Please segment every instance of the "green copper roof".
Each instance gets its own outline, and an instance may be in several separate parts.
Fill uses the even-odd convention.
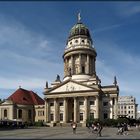
[[[91,39],[91,37],[88,29],[84,24],[80,22],[80,24],[78,21],[78,23],[74,25],[70,31],[69,38],[79,35],[82,35],[87,37]]]

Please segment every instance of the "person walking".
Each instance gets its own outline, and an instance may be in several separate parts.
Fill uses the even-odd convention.
[[[76,134],[76,130],[77,126],[76,122],[73,122],[72,125],[73,130],[73,134]]]
[[[101,137],[102,136],[101,133],[103,128],[102,124],[98,123],[98,136]]]

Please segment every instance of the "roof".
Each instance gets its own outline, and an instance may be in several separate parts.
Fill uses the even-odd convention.
[[[17,104],[28,105],[40,105],[44,104],[44,100],[35,93],[32,91],[30,91],[20,88],[16,90],[12,95],[7,98],[8,100],[12,100],[13,102]]]
[[[91,41],[92,41],[89,30],[88,29],[84,24],[80,22],[80,23],[75,24],[71,29],[70,31],[69,38],[69,39],[73,37],[81,35],[84,36],[88,37]]]

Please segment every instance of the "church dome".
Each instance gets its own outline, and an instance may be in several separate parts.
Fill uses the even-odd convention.
[[[70,31],[69,35],[69,39],[70,39],[77,36],[83,36],[88,37],[91,41],[91,38],[90,33],[88,29],[83,23],[79,22],[73,26]]]

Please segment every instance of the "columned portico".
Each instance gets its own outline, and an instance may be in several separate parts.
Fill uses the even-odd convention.
[[[115,98],[114,109],[114,118],[117,119],[117,98]]]
[[[54,98],[54,122],[57,122],[59,118],[58,115],[58,103],[56,98]]]
[[[95,100],[96,104],[96,111],[95,118],[97,118],[98,120],[99,116],[99,98],[100,97],[96,96],[96,102]]]
[[[95,64],[97,55],[89,30],[79,19],[77,23],[70,30],[63,56],[64,64],[64,77],[61,82],[59,75],[53,84],[49,87],[46,87],[46,91],[44,93],[46,99],[49,98],[50,102],[48,106],[48,100],[46,100],[46,117],[47,115],[46,121],[52,122],[64,123],[68,123],[72,121],[79,123],[85,124],[87,120],[93,118],[103,120],[101,119],[111,118],[112,113],[114,109],[114,118],[117,118],[117,100],[119,89],[116,82],[112,85],[105,86],[101,86],[101,81],[96,73],[96,66]],[[111,107],[112,102],[109,100],[113,97],[115,99],[112,111]]]
[[[46,99],[45,102],[45,121],[48,122],[50,121],[50,118],[49,115],[50,117],[49,113],[50,115],[49,106],[48,99]]]
[[[77,97],[74,97],[74,122],[77,122]]]
[[[86,122],[88,115],[88,97],[85,97],[85,113],[84,118],[84,122]]]
[[[67,104],[67,98],[64,98],[64,122],[65,124],[68,120],[68,104],[67,106],[68,102]]]
[[[90,73],[90,64],[89,55],[87,53],[87,73]]]

